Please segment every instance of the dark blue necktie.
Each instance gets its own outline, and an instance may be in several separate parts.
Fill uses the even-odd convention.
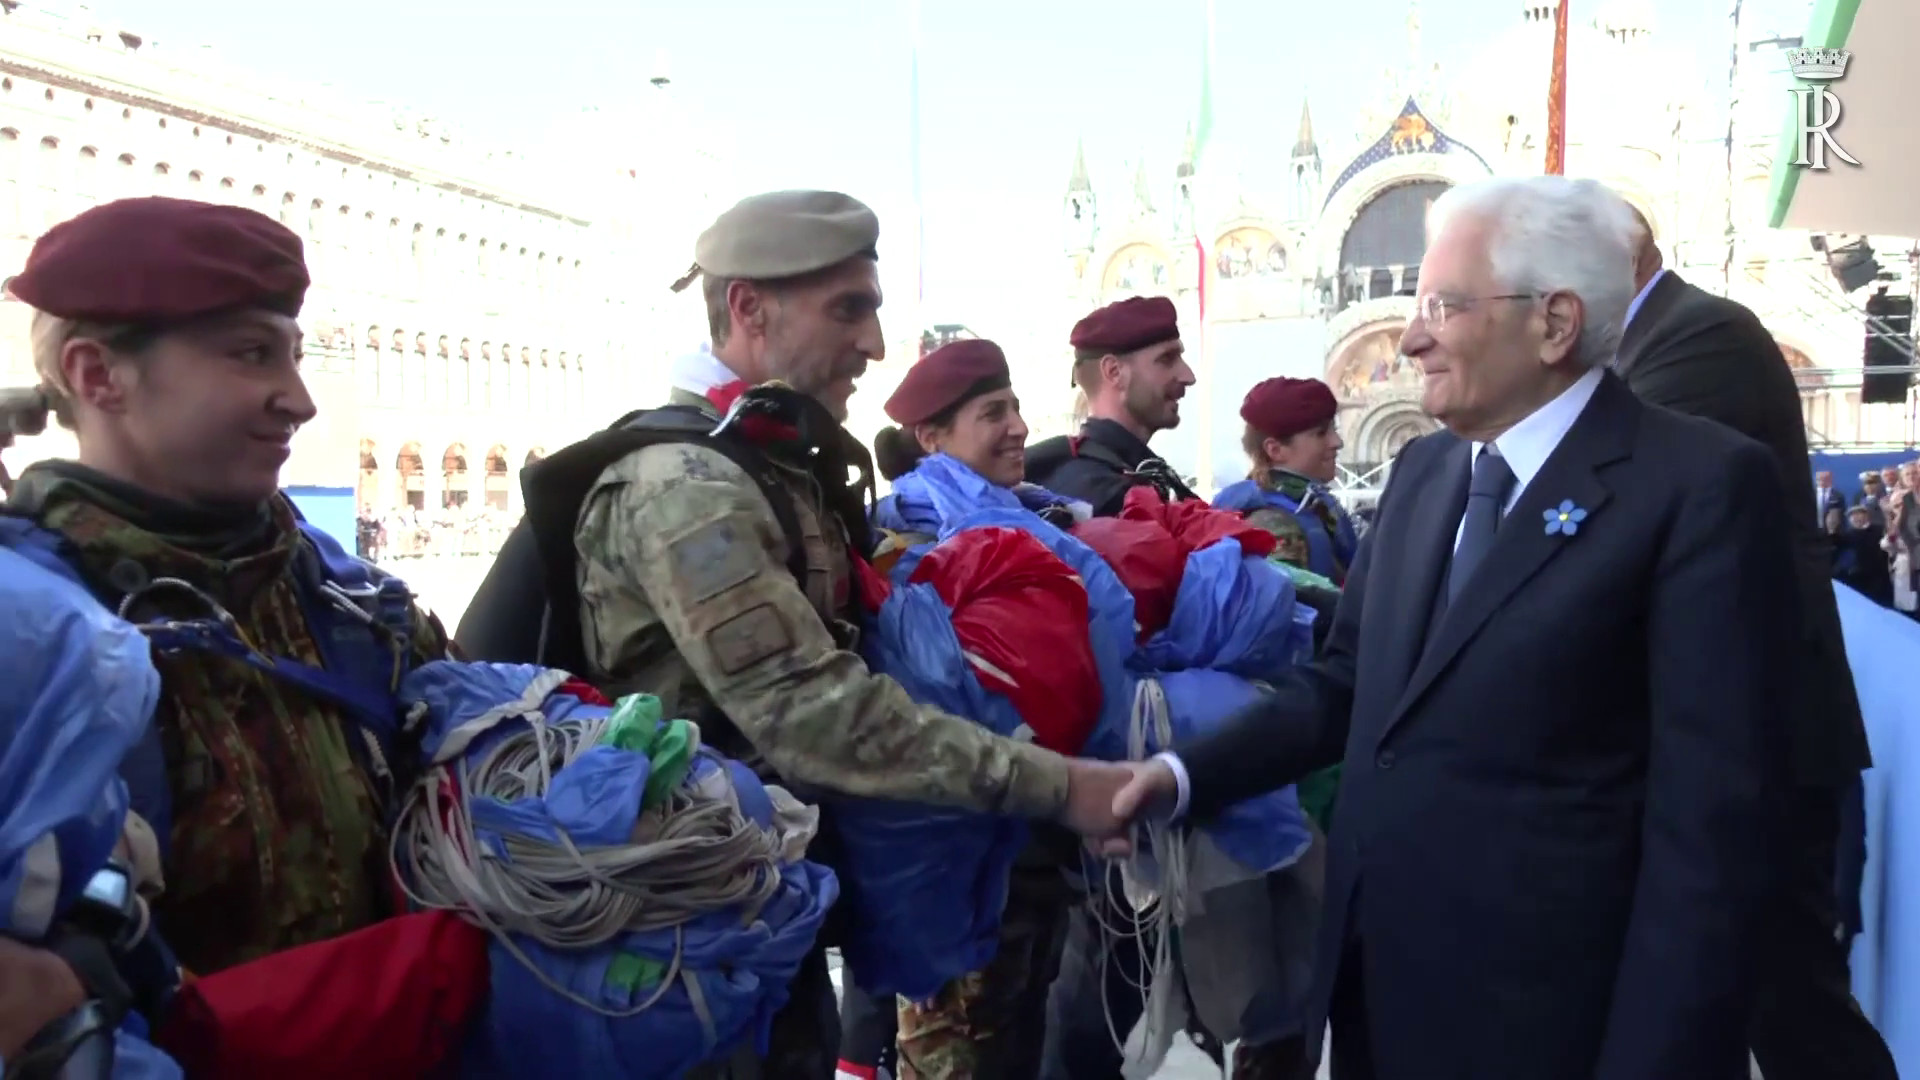
[[[1448,574],[1448,603],[1452,604],[1492,547],[1506,501],[1516,479],[1510,467],[1490,446],[1484,446],[1477,454],[1474,462],[1460,538]]]

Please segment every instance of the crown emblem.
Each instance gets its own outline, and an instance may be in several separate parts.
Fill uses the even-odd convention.
[[[1836,80],[1844,76],[1851,57],[1849,50],[1833,48],[1804,48],[1791,50],[1788,54],[1788,64],[1792,74],[1803,80],[1816,81]]]

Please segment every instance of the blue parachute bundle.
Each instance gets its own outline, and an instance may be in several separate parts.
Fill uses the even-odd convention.
[[[470,1034],[463,1065],[468,1076],[674,1077],[745,1044],[764,1054],[772,1022],[839,891],[833,873],[800,857],[818,817],[780,790],[767,788],[743,765],[700,747],[692,724],[660,720],[657,700],[640,695],[611,708],[583,702],[562,688],[566,673],[522,665],[435,663],[410,674],[401,696],[426,708],[425,750],[438,776],[455,778],[468,829],[454,827],[443,798],[412,801],[396,833],[396,851],[410,891],[427,906],[452,908],[494,931],[489,1006]],[[732,836],[759,837],[759,861],[738,863],[726,883],[703,883],[695,873],[647,883],[649,902],[631,908],[636,918],[684,909],[688,916],[638,930],[596,907],[619,892],[600,876],[627,884],[615,859],[654,838],[667,847],[666,821],[717,807],[727,822],[746,821]],[[528,896],[580,897],[563,923],[550,916],[534,928],[525,902],[509,903],[502,877],[512,871],[533,877]],[[535,763],[501,764],[518,745],[561,765],[511,799],[488,793],[539,770]],[[445,866],[463,855],[468,885],[491,882],[489,890],[460,892]],[[720,841],[706,833],[684,839],[714,862]],[[560,858],[576,851],[597,870]],[[693,888],[719,892],[695,903]],[[556,746],[570,736],[576,744],[563,755]],[[435,849],[436,832],[454,845]]]
[[[109,858],[123,830],[128,810],[128,790],[118,775],[123,757],[148,734],[161,686],[145,636],[99,604],[50,553],[15,547],[16,535],[0,537],[0,592],[7,615],[0,622],[0,933],[28,941],[42,937]],[[174,1061],[145,1040],[144,1022],[136,1013],[115,1033],[116,1075],[171,1080],[183,1075]],[[51,859],[44,844],[52,838]]]
[[[841,955],[856,984],[869,993],[927,1000],[950,978],[982,968],[994,953],[1013,860],[1028,840],[1025,822],[949,809],[877,799],[836,799],[834,805],[852,914]],[[933,585],[898,583],[864,636],[868,666],[899,681],[913,700],[973,719],[999,734],[1012,735],[1022,721],[1009,701],[982,688],[963,654],[951,622],[951,612]]]
[[[1136,679],[1156,678],[1166,697],[1174,744],[1211,732],[1262,694],[1258,682],[1271,680],[1311,656],[1313,611],[1295,603],[1292,578],[1262,558],[1245,556],[1237,542],[1227,538],[1189,555],[1169,624],[1139,646],[1130,663]],[[1297,860],[1311,843],[1311,830],[1294,788],[1290,786],[1231,806],[1205,829],[1224,853],[1250,870],[1267,871],[1282,868]],[[1148,750],[1164,749],[1149,732]]]
[[[954,977],[983,968],[995,952],[1011,868],[1029,840],[1024,822],[937,807],[872,799],[836,800],[852,916],[842,956],[854,981],[865,991],[923,1001]],[[895,493],[875,516],[878,525],[948,538],[974,528],[1011,528],[1030,534],[1077,573],[1086,589],[1090,615],[1089,641],[1104,687],[1099,729],[1114,727],[1126,716],[1124,661],[1132,646],[1133,598],[1097,553],[1025,508],[1027,501],[1061,501],[1034,488],[1018,493],[995,487],[946,455],[934,455],[895,482]],[[999,735],[1012,735],[1022,726],[1022,718],[1007,698],[982,686],[954,630],[952,611],[933,585],[909,581],[931,543],[908,550],[891,570],[892,593],[866,627],[862,651],[870,667],[899,681],[912,699],[976,721]]]

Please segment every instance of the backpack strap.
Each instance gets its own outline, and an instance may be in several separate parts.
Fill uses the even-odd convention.
[[[0,517],[0,538],[35,561],[83,585],[106,606],[141,630],[157,653],[201,652],[235,659],[343,710],[363,737],[349,741],[372,777],[393,793],[397,790],[392,764],[395,741],[404,728],[397,695],[400,681],[412,666],[412,594],[404,582],[348,554],[330,535],[301,519],[299,543],[291,569],[303,614],[322,658],[319,666],[262,652],[248,640],[233,615],[206,593],[176,578],[158,578],[130,593],[118,593],[80,575],[64,537],[22,517]],[[164,592],[191,593],[203,611],[198,617],[139,620],[136,609],[144,597]],[[155,771],[165,784],[156,736],[142,741],[122,771],[131,788],[144,785]],[[163,836],[164,823],[141,811]]]
[[[1199,496],[1190,489],[1168,463],[1157,457],[1148,457],[1136,465],[1129,465],[1112,448],[1077,434],[1069,439],[1069,449],[1072,456],[1086,458],[1108,466],[1126,477],[1155,488],[1168,502],[1198,500]]]
[[[463,649],[481,659],[537,663],[581,674],[587,668],[585,645],[581,639],[575,538],[580,510],[597,479],[610,465],[647,446],[687,442],[716,450],[740,467],[759,487],[789,544],[787,567],[803,583],[809,568],[793,499],[772,463],[756,445],[717,428],[711,416],[692,406],[669,406],[630,414],[611,427],[551,455],[523,471],[522,486],[526,510],[462,622],[459,638]],[[515,635],[513,629],[533,621],[535,609],[540,610],[538,636]],[[530,578],[544,583],[543,595],[535,602],[522,584]]]

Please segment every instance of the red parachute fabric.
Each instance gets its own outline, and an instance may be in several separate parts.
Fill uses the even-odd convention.
[[[1073,527],[1072,534],[1100,554],[1135,598],[1135,627],[1141,641],[1167,626],[1182,582],[1187,557],[1223,539],[1235,539],[1247,555],[1265,557],[1275,549],[1276,540],[1270,533],[1249,524],[1239,514],[1214,509],[1199,501],[1184,500],[1169,504],[1153,488],[1141,486],[1127,492],[1119,518],[1096,518]]]
[[[1222,539],[1236,539],[1247,556],[1266,557],[1275,550],[1277,542],[1271,533],[1249,524],[1239,513],[1217,510],[1197,500],[1183,500],[1168,504],[1154,488],[1142,486],[1131,489],[1125,497],[1121,519],[1150,522],[1161,526],[1177,540],[1187,555],[1206,548]]]
[[[928,551],[915,569],[910,581],[931,584],[952,611],[952,624],[982,686],[1007,698],[1034,732],[1037,744],[1064,754],[1077,754],[1095,725],[1104,698],[1089,636],[1090,611],[1085,586],[1075,571],[1029,533],[1003,526],[964,529]]]
[[[488,935],[450,913],[434,912],[393,918],[341,937],[284,951],[192,981],[181,990],[154,1040],[197,1080],[320,1080],[348,1076],[363,1080],[403,1080],[435,1075],[453,1064],[470,1019],[482,1004],[489,988]]]
[[[1163,629],[1171,618],[1184,570],[1186,552],[1168,530],[1155,522],[1120,518],[1095,518],[1075,526],[1070,532],[1103,558],[1135,600],[1135,628],[1140,641]]]

